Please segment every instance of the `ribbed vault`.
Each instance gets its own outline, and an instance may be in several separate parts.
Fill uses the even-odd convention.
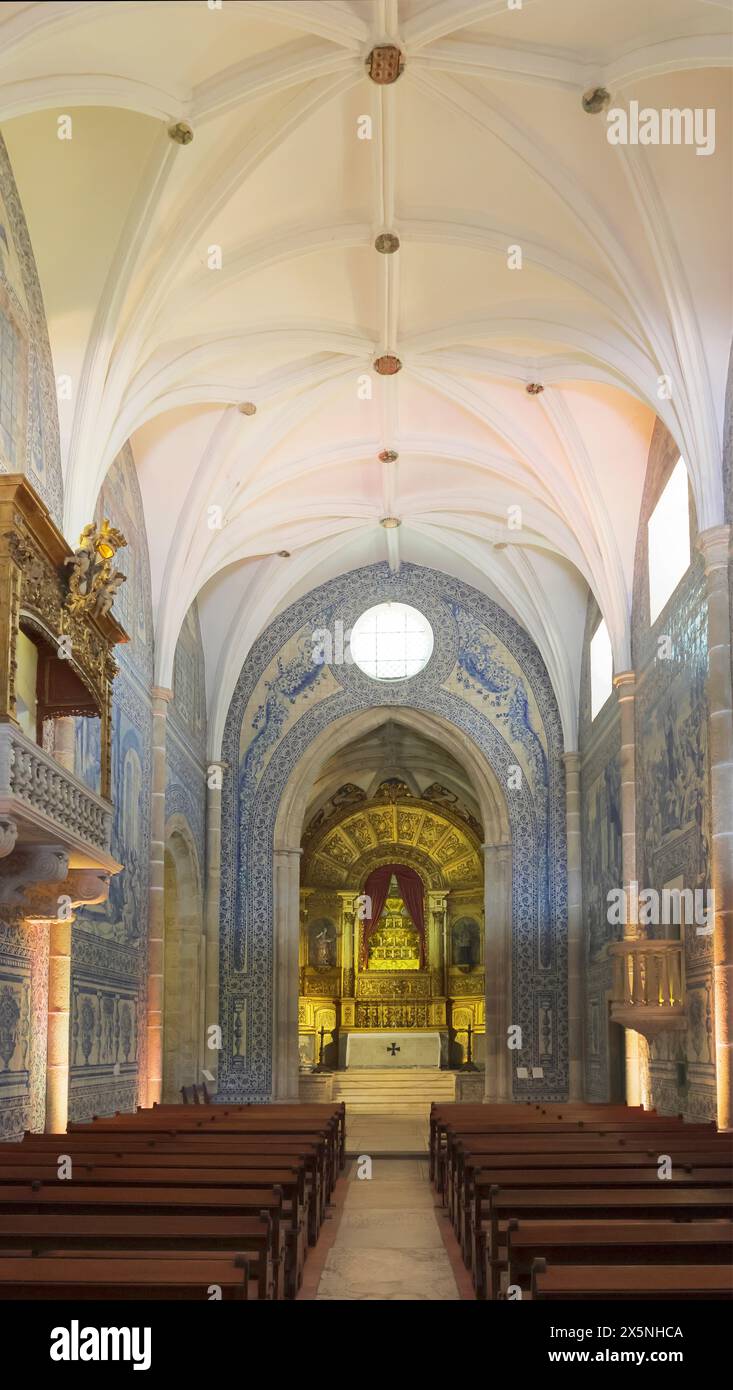
[[[198,596],[205,637],[213,756],[242,660],[275,613],[335,574],[385,558],[438,568],[480,588],[522,622],[542,652],[573,746],[582,630],[589,587],[607,620],[618,670],[628,665],[633,551],[647,452],[655,415],[663,419],[687,463],[701,528],[723,520],[720,466],[725,371],[731,335],[729,264],[731,43],[725,8],[698,0],[527,0],[516,10],[497,0],[229,0],[223,5],[99,3],[5,4],[0,17],[0,119],[26,213],[44,294],[56,372],[73,383],[60,405],[67,534],[77,535],[116,453],[131,438],[145,505],[154,585],[157,681],[169,686],[175,645],[188,605]],[[582,93],[605,84],[615,104],[716,109],[716,152],[608,144],[605,116],[584,113]],[[364,60],[377,42],[401,48],[405,70],[391,87],[370,82]],[[400,373],[380,378],[372,363],[385,352],[401,359]],[[399,251],[381,255],[374,242],[385,231],[399,238]],[[190,144],[174,143],[168,130],[182,121],[194,132]],[[63,116],[72,117],[73,139],[57,139]],[[402,524],[383,532],[385,515]]]

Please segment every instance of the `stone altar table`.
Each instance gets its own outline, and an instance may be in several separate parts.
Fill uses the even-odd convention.
[[[441,1063],[441,1037],[439,1032],[407,1032],[403,1031],[385,1032],[368,1031],[363,1033],[351,1032],[346,1037],[345,1068],[439,1068]]]

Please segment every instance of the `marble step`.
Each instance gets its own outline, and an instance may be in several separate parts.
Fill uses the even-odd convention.
[[[347,1120],[347,1136],[348,1134],[348,1117],[367,1116],[378,1116],[421,1121],[426,1121],[430,1113],[430,1104],[409,1104],[397,1102],[376,1102],[370,1103],[360,1103],[347,1102],[346,1110]]]
[[[333,1100],[346,1102],[347,1113],[356,1114],[382,1113],[420,1118],[427,1116],[433,1101],[451,1102],[455,1096],[455,1077],[453,1073],[432,1069],[398,1070],[397,1069],[357,1069],[333,1075]]]

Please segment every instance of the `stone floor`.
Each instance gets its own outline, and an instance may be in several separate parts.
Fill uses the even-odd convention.
[[[456,1245],[446,1218],[436,1203],[428,1172],[428,1119],[411,1121],[392,1116],[371,1115],[352,1118],[347,1124],[347,1169],[339,1185],[337,1203],[326,1226],[335,1225],[326,1237],[318,1275],[300,1295],[321,1300],[405,1300],[454,1301],[467,1296],[461,1279]],[[371,1159],[371,1176],[367,1176],[365,1158]]]
[[[417,1118],[397,1116],[389,1114],[349,1115],[347,1110],[347,1152],[356,1155],[363,1153],[370,1155],[383,1154],[399,1155],[403,1154],[418,1155],[428,1152],[428,1117]]]
[[[319,1300],[458,1300],[459,1293],[435,1213],[433,1191],[429,1184],[427,1159],[419,1158],[373,1158],[370,1177],[358,1175],[367,1165],[354,1159],[348,1169],[346,1195],[335,1238],[329,1250],[315,1296]]]

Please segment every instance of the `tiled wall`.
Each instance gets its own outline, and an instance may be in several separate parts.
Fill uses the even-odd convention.
[[[585,927],[585,1016],[584,1042],[586,1095],[589,1100],[601,1101],[617,1097],[620,1032],[609,1025],[609,1004],[611,985],[611,965],[607,951],[608,943],[618,938],[621,931],[607,923],[607,893],[622,883],[621,801],[620,792],[621,766],[620,762],[621,742],[619,708],[614,692],[595,719],[591,720],[590,673],[589,649],[591,639],[601,616],[595,599],[589,597],[581,672],[580,702],[583,916]]]
[[[206,708],[204,658],[197,608],[193,604],[184,621],[174,656],[173,697],[169,703],[166,726],[166,906],[164,1098],[179,1099],[179,1088],[200,1079],[198,1063],[202,1029],[198,1010],[204,987],[204,959],[203,950],[204,910],[206,783]]]
[[[119,668],[113,691],[112,770],[113,826],[111,852],[124,869],[112,879],[108,903],[78,911],[72,937],[71,1053],[70,1117],[79,1121],[95,1114],[134,1108],[144,1067],[151,784],[153,637],[149,565],[144,517],[132,452],[128,444],[115,461],[101,489],[95,515],[107,517],[126,536],[128,547],[118,552],[117,563],[128,577],[117,593],[113,612],[130,636],[130,643],[115,649]],[[77,721],[77,774],[96,786],[99,754],[98,741],[88,720]]]
[[[697,528],[694,506],[690,500],[692,563],[653,625],[649,619],[647,521],[680,454],[665,428],[658,421],[651,442],[637,538],[632,629],[632,661],[637,674],[636,722],[637,822],[637,873],[641,886],[658,890],[677,880],[686,889],[709,890],[710,798],[706,697],[707,649],[707,605],[703,559],[695,548]],[[712,937],[698,932],[694,922],[683,927],[688,1025],[686,1033],[663,1035],[649,1047],[650,1103],[661,1111],[705,1119],[715,1115],[714,1038],[712,975]],[[660,655],[667,649],[660,637],[671,638],[671,656]],[[673,934],[670,928],[660,927],[659,934]]]
[[[62,488],[55,386],[42,296],[23,212],[4,143],[0,136],[0,472],[26,473],[57,522],[61,522]],[[0,1138],[17,1138],[27,1127],[42,1128],[44,1115],[46,1008],[48,937],[42,929],[21,927],[0,921]]]
[[[0,135],[0,471],[26,473],[60,526],[62,518],[62,486],[56,390],[42,295],[28,232],[5,145]]]

